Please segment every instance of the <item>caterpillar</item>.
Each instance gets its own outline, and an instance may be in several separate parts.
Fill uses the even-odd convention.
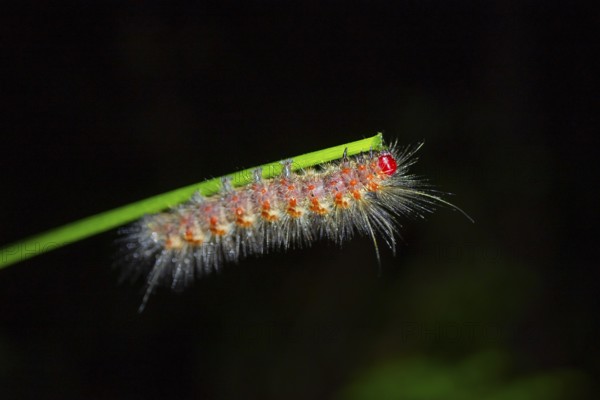
[[[180,290],[192,284],[198,277],[219,269],[226,263],[235,263],[246,257],[307,246],[318,239],[325,238],[339,244],[358,234],[370,237],[374,243],[376,258],[380,260],[377,236],[381,238],[394,252],[400,226],[399,217],[423,217],[434,210],[436,205],[446,205],[468,216],[460,209],[443,199],[420,178],[410,173],[409,169],[417,160],[416,154],[424,143],[399,148],[396,143],[380,150],[371,150],[351,157],[344,151],[338,160],[309,168],[292,171],[293,159],[282,160],[282,173],[275,177],[265,180],[260,168],[254,170],[251,184],[233,188],[231,177],[222,178],[221,190],[214,195],[204,196],[197,192],[186,202],[166,211],[146,216],[122,230],[125,247],[129,260],[124,276],[136,278],[144,274],[147,288],[140,308],[141,312],[157,286],[168,286],[175,290]]]

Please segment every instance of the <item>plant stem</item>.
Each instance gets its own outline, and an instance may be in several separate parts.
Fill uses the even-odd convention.
[[[203,182],[191,185],[139,201],[88,217],[25,239],[21,241],[8,245],[0,249],[0,269],[66,245],[106,231],[133,221],[147,214],[155,213],[186,201],[197,191],[206,196],[214,195],[221,189],[221,178],[215,178]],[[345,148],[349,157],[373,149],[380,149],[383,145],[382,135],[379,133],[373,137],[293,157],[292,170],[306,168],[341,158]],[[253,178],[253,171],[259,167],[254,167],[231,174],[233,186],[242,186],[251,182]],[[263,178],[268,179],[279,175],[282,170],[281,162],[273,162],[261,166]]]

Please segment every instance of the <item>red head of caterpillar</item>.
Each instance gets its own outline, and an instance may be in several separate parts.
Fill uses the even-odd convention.
[[[400,148],[393,145],[386,150],[368,152],[351,157],[344,151],[339,161],[322,164],[315,168],[292,171],[293,160],[282,161],[282,173],[272,179],[263,179],[261,169],[254,170],[252,183],[233,188],[230,178],[223,178],[221,192],[208,197],[197,194],[188,201],[170,210],[147,216],[124,230],[131,266],[125,272],[130,275],[145,275],[147,288],[140,310],[144,307],[150,295],[157,286],[165,285],[177,290],[186,287],[203,274],[220,269],[226,262],[236,262],[250,255],[260,255],[273,251],[305,246],[321,238],[340,243],[357,234],[372,237],[378,261],[379,253],[376,237],[381,237],[394,251],[399,230],[399,218],[420,216],[433,211],[436,205],[446,205],[461,211],[438,196],[408,169],[416,162],[415,154],[422,144]]]
[[[383,152],[378,158],[378,164],[382,172],[388,175],[392,175],[396,172],[397,168],[397,163],[392,154],[388,152]]]

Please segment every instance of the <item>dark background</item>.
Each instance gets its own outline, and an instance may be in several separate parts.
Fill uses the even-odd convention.
[[[114,230],[0,271],[0,392],[2,398],[77,398],[110,399],[186,398],[487,399],[569,399],[590,397],[599,368],[597,238],[592,234],[597,206],[594,151],[598,146],[598,88],[595,84],[599,13],[591,7],[563,2],[494,1],[478,3],[429,1],[305,3],[301,5],[274,1],[213,3],[168,2],[139,5],[72,2],[4,2],[0,7],[1,72],[0,245],[80,218],[235,170],[371,136],[378,131],[403,144],[426,140],[415,171],[428,177],[476,220],[475,224],[444,208],[424,221],[407,221],[397,257],[383,249],[383,275],[378,277],[374,252],[368,239],[356,239],[341,249],[323,242],[310,249],[246,260],[200,281],[183,295],[160,290],[143,314],[136,313],[143,292],[142,283],[118,285],[118,271],[111,269],[116,253]]]

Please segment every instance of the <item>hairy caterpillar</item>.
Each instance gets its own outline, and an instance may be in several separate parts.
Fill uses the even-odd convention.
[[[387,149],[374,150],[351,157],[344,152],[337,161],[293,172],[292,167],[293,160],[282,161],[283,169],[279,176],[264,180],[260,169],[254,170],[252,183],[234,188],[229,177],[223,178],[221,191],[207,198],[197,193],[188,201],[168,211],[146,216],[123,230],[131,265],[126,271],[126,275],[137,276],[146,275],[146,291],[140,312],[156,287],[162,284],[176,290],[189,286],[197,277],[218,269],[226,262],[236,262],[249,255],[260,255],[272,251],[305,246],[323,237],[338,243],[348,240],[356,234],[369,236],[373,241],[378,261],[379,253],[376,238],[378,234],[394,251],[399,227],[398,217],[420,217],[434,210],[434,205],[446,205],[463,212],[438,196],[421,179],[409,173],[409,169],[417,160],[415,154],[423,144],[401,148],[394,145]]]

